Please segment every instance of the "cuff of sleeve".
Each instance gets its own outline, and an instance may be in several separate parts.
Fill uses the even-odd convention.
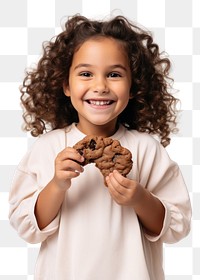
[[[149,241],[154,242],[158,241],[166,232],[170,225],[171,221],[171,213],[169,208],[166,203],[158,198],[163,205],[165,209],[165,215],[163,223],[163,226],[161,231],[159,235],[153,236],[148,234],[144,232],[145,237],[149,240]]]

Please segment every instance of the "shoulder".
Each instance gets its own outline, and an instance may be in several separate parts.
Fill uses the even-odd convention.
[[[152,148],[155,147],[162,147],[162,146],[156,137],[153,136],[149,134],[144,132],[140,132],[136,130],[130,130],[126,129],[124,135],[127,140],[127,141],[131,142],[131,144],[135,146],[145,147],[149,148],[148,147]]]
[[[35,164],[36,163],[40,164],[41,162],[45,162],[47,165],[49,161],[52,161],[52,157],[54,159],[59,152],[65,148],[65,129],[58,129],[46,133],[36,138],[36,139],[29,149],[28,149],[26,153],[22,159],[19,164],[19,167],[26,169],[25,166],[29,166],[29,164],[33,165],[33,163]]]
[[[40,149],[45,150],[50,147],[54,149],[61,147],[65,148],[64,147],[65,143],[65,129],[57,129],[52,131],[51,131],[41,135],[37,138],[31,147],[31,150]]]
[[[159,167],[163,162],[163,164],[166,163],[170,165],[177,165],[177,163],[171,157],[168,153],[167,149],[161,144],[158,137],[147,134],[149,133],[145,133],[137,132],[136,130],[135,134],[137,135],[136,145],[137,153],[140,157],[148,158],[152,158],[152,164],[153,162],[158,164]]]
[[[62,139],[65,133],[65,129],[64,128],[62,129],[57,129],[53,130],[41,135],[37,138],[37,141],[42,142],[51,142],[55,140],[55,139],[58,140]]]
[[[152,160],[156,158],[160,159],[162,157],[169,158],[169,156],[166,150],[161,144],[158,139],[151,135],[147,133],[139,132],[135,130],[126,130],[124,134],[123,141],[122,145],[123,144],[131,151],[132,155],[138,159],[144,159],[151,158]]]

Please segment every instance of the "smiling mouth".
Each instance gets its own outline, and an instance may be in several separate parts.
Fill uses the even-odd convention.
[[[87,103],[92,105],[99,106],[103,106],[110,105],[115,101],[111,100],[86,100]]]

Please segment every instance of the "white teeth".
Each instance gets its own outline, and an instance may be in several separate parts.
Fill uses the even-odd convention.
[[[90,102],[90,104],[98,106],[109,105],[110,103],[110,101],[103,101],[93,100],[88,101]]]

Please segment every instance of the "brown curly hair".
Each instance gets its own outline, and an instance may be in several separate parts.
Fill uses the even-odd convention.
[[[118,117],[118,122],[124,125],[129,129],[134,129],[141,132],[145,132],[159,136],[162,145],[167,146],[170,142],[169,134],[176,128],[176,107],[177,99],[170,93],[172,80],[169,76],[169,72],[171,64],[168,58],[159,52],[159,46],[153,42],[151,33],[142,29],[130,22],[124,16],[117,16],[107,21],[90,20],[80,15],[76,15],[69,18],[65,25],[64,31],[50,41],[43,44],[43,54],[37,65],[36,69],[26,70],[26,76],[20,89],[21,93],[21,101],[24,108],[23,117],[25,121],[25,130],[30,131],[33,136],[37,136],[45,132],[49,128],[52,130],[65,127],[75,122],[78,122],[78,115],[71,102],[69,97],[65,96],[63,89],[63,83],[68,84],[69,70],[72,63],[73,55],[84,42],[92,37],[98,36],[111,37],[121,41],[127,53],[130,60],[130,67],[132,75],[132,83],[131,92],[132,96],[126,108]]]

